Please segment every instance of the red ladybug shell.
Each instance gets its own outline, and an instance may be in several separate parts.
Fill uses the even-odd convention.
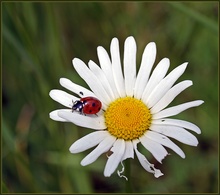
[[[84,97],[80,99],[80,103],[81,102],[83,103],[83,107],[82,112],[85,114],[95,114],[99,112],[102,106],[102,104],[97,98],[93,97]]]

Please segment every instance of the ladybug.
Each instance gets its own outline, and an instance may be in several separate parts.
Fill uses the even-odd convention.
[[[79,100],[78,100],[74,102],[73,101],[72,112],[76,110],[77,111],[81,113],[82,115],[82,113],[87,114],[95,114],[99,112],[101,110],[102,104],[97,98],[93,97],[89,97],[91,96],[87,97],[84,97]]]

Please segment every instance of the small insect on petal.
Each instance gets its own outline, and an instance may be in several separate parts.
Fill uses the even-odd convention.
[[[74,102],[73,101],[72,112],[74,111],[77,111],[84,114],[96,114],[101,110],[102,106],[102,105],[101,101],[94,97],[85,97],[81,98],[81,99]]]

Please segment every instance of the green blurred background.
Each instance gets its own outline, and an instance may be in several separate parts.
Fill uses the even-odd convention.
[[[193,193],[198,192],[205,193],[218,192],[218,33],[218,2],[163,2],[41,2],[2,2],[2,151],[2,192],[56,193],[124,192],[126,182],[115,173],[109,178],[105,178],[103,174],[106,158],[105,153],[94,163],[85,167],[80,166],[80,162],[89,151],[73,155],[69,153],[69,147],[74,141],[92,131],[78,127],[73,124],[53,121],[49,118],[49,112],[62,106],[52,100],[48,94],[51,89],[63,89],[59,84],[59,77],[66,77],[78,84],[86,86],[85,82],[76,74],[71,62],[74,57],[78,57],[86,63],[91,59],[98,63],[96,51],[97,46],[101,45],[109,51],[110,42],[113,37],[119,38],[122,53],[125,38],[131,35],[135,37],[138,47],[137,62],[138,68],[144,47],[148,42],[153,41],[157,43],[157,63],[164,57],[168,57],[171,61],[170,71],[183,62],[189,62],[186,72],[178,81],[189,79],[193,81],[194,85],[179,95],[171,105],[198,99],[206,101],[202,106],[185,111],[176,117],[195,123],[202,129],[202,135],[196,135],[199,141],[198,147],[192,147],[176,142],[186,152],[186,159],[182,159],[173,152],[169,150],[172,154],[164,160],[162,165],[156,162],[153,157],[149,155],[149,161],[155,164],[165,175],[157,179],[151,174],[144,171],[136,157],[131,162],[131,182],[135,193]]]

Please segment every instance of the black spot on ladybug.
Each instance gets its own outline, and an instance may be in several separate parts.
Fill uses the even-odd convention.
[[[97,109],[100,110],[102,108],[100,107]]]
[[[93,110],[89,110],[89,113],[93,112],[91,111]]]
[[[96,103],[92,103],[92,107],[95,107],[96,105]]]

